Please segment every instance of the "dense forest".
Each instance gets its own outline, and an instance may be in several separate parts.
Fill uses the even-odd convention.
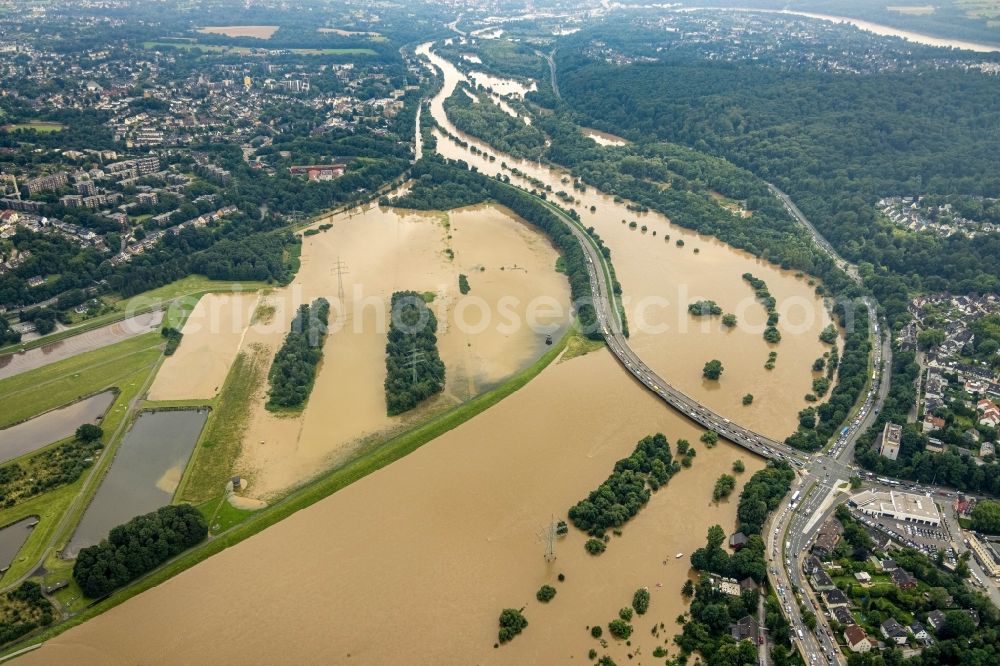
[[[971,240],[959,234],[944,238],[928,234],[900,233],[877,215],[873,204],[882,196],[959,193],[995,196],[1000,192],[1000,177],[994,167],[1000,144],[1000,92],[990,76],[957,68],[881,73],[877,75],[846,75],[806,70],[788,71],[753,63],[724,63],[693,57],[617,66],[589,59],[582,53],[588,42],[615,28],[600,27],[574,35],[557,53],[560,89],[570,106],[600,128],[640,140],[660,139],[678,142],[726,158],[783,188],[845,257],[859,264],[868,286],[873,289],[893,324],[904,318],[907,290],[989,291],[1000,287],[1000,235],[987,235]]]
[[[204,516],[189,504],[165,506],[155,511],[135,518],[112,529],[108,537],[99,544],[82,549],[78,555],[73,568],[73,578],[88,598],[100,598],[152,570],[176,555],[204,540],[208,532]]]
[[[273,411],[302,408],[310,395],[315,379],[317,367],[323,356],[323,345],[328,331],[329,302],[323,298],[318,298],[308,305],[304,304],[300,306],[291,324],[291,330],[286,336],[282,346],[276,354],[268,376],[270,384],[266,408]]]
[[[459,85],[445,101],[444,107],[449,118],[459,130],[481,138],[499,151],[521,158],[539,159],[545,151],[546,135],[533,124],[527,124],[521,119],[508,114],[489,98],[488,94],[470,91],[468,87]]]
[[[445,381],[445,366],[438,353],[436,332],[437,322],[435,315],[427,306],[421,295],[413,291],[394,292],[391,301],[391,317],[386,348],[386,378],[384,384],[388,415],[398,415],[415,407],[423,400],[443,390]]]

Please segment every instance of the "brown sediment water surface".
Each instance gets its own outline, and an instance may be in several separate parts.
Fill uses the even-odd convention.
[[[585,191],[575,190],[567,171],[499,154],[491,146],[459,131],[448,119],[442,104],[464,75],[426,43],[416,50],[444,73],[445,85],[429,106],[438,124],[470,145],[466,148],[438,132],[437,150],[447,158],[463,160],[487,175],[504,174],[527,189],[535,189],[539,181],[555,192],[571,193],[576,201],[560,205],[577,210],[584,225],[593,227],[611,250],[612,261],[623,290],[623,300],[631,333],[630,344],[642,359],[671,384],[732,421],[781,441],[796,429],[798,411],[810,404],[804,397],[812,391],[812,362],[830,349],[817,336],[831,321],[827,308],[808,277],[785,270],[717,240],[680,227],[656,212],[639,213],[628,210],[628,203],[587,187]],[[776,301],[782,340],[773,346],[762,338],[768,313],[754,297],[754,291],[741,276],[746,272],[764,280]],[[730,330],[722,326],[720,317],[695,318],[688,313],[688,304],[700,299],[714,300],[725,312],[737,315],[738,325]],[[702,379],[703,364],[712,359],[719,359],[725,368],[720,382]],[[763,369],[771,350],[778,354],[774,370]],[[741,401],[746,393],[755,395],[754,404],[745,407]],[[498,157],[493,161],[470,150],[471,146]],[[514,168],[536,180],[532,182],[511,173]],[[753,216],[745,218],[745,224],[754,224]]]
[[[583,662],[591,646],[625,664],[629,650],[648,655],[677,631],[674,618],[686,608],[679,591],[689,574],[689,554],[703,543],[709,525],[733,528],[736,502],[711,503],[713,482],[740,457],[747,465],[741,485],[763,462],[724,442],[710,450],[697,443],[699,431],[626,375],[608,352],[603,350],[548,367],[521,391],[408,456],[109,611],[46,642],[42,648],[20,658],[26,663],[127,664],[217,663],[237,652],[257,663],[327,663],[542,664]],[[545,562],[545,527],[607,478],[617,460],[629,454],[640,437],[657,431],[691,440],[698,452],[692,468],[681,470],[611,542],[603,555],[593,558],[582,548],[586,536],[574,528],[555,544],[556,561]],[[650,588],[650,612],[636,620],[631,648],[612,640],[605,650],[589,635],[588,625],[607,625],[640,587]],[[493,649],[501,609],[523,607],[530,626],[509,644]],[[533,598],[542,583],[556,586],[558,596],[545,606]],[[666,629],[654,638],[650,627],[662,622]]]
[[[261,304],[276,309],[270,324],[250,326],[243,345],[259,343],[278,349],[298,305],[322,296],[331,301],[331,333],[324,343],[324,355],[309,402],[299,415],[274,414],[264,409],[264,391],[257,392],[238,470],[252,480],[248,493],[264,499],[304,481],[355,452],[359,446],[483,392],[534,361],[546,348],[546,334],[558,338],[569,322],[567,279],[555,271],[557,254],[547,239],[500,207],[482,206],[441,213],[423,213],[370,206],[320,220],[333,225],[325,232],[304,238],[301,269],[291,285],[263,297]],[[384,392],[386,335],[391,294],[403,290],[426,292],[434,297],[429,306],[438,320],[438,349],[447,369],[444,393],[411,412],[397,417],[387,417]],[[459,290],[459,275],[466,275],[471,291],[463,296]]]

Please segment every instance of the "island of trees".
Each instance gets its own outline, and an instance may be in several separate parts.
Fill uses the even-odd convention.
[[[201,513],[188,504],[164,506],[156,511],[135,518],[112,529],[108,537],[99,544],[82,549],[78,555],[73,570],[73,578],[88,598],[100,598],[157,567],[171,558],[204,540],[208,532],[207,525]]]
[[[268,376],[270,384],[269,398],[266,404],[267,409],[274,411],[302,408],[311,393],[316,374],[316,368],[322,358],[322,347],[328,330],[329,301],[319,297],[309,305],[304,304],[300,306],[282,346],[277,353]]]
[[[714,316],[721,315],[723,312],[722,308],[713,300],[700,300],[691,303],[688,307],[689,314],[696,316]]]
[[[426,304],[421,295],[414,291],[402,291],[393,293],[391,301],[391,318],[386,349],[386,363],[387,375],[384,383],[388,415],[395,415],[408,411],[425,399],[443,390],[445,381],[445,366],[438,353],[436,332],[437,328],[436,317]]]
[[[611,475],[595,490],[569,510],[569,517],[575,526],[599,540],[609,528],[619,528],[637,513],[648,502],[651,490],[656,490],[667,483],[672,475],[679,471],[680,465],[673,460],[669,443],[663,434],[658,433],[641,439],[631,455],[617,462]]]
[[[704,366],[703,371],[703,375],[706,379],[713,380],[718,380],[721,376],[724,369],[722,363],[718,359],[714,359],[707,362]]]

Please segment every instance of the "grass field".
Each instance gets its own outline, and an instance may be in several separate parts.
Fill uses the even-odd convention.
[[[178,501],[202,504],[222,494],[233,471],[233,467],[239,454],[242,440],[252,408],[252,394],[263,382],[268,359],[265,348],[257,346],[238,354],[230,370],[208,422],[198,443],[175,495]]]
[[[30,122],[4,125],[1,129],[10,132],[21,130],[32,130],[41,133],[46,133],[57,132],[65,129],[65,125],[60,123],[40,121]]]
[[[112,386],[117,386],[124,391],[129,387],[128,380],[141,369],[151,369],[157,362],[161,354],[162,336],[154,331],[111,345],[8,378],[0,381],[0,404],[4,405],[0,418],[0,428],[14,424],[51,409],[64,405]]]

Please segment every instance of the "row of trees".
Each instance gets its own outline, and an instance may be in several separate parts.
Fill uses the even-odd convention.
[[[443,390],[445,382],[445,366],[438,353],[436,332],[437,322],[435,315],[427,306],[421,295],[413,291],[400,291],[393,294],[391,301],[391,318],[386,349],[386,378],[384,384],[388,415],[396,415],[412,409],[425,399]]]
[[[301,408],[309,397],[315,379],[317,366],[322,358],[322,348],[328,329],[329,303],[325,298],[318,298],[310,305],[304,304],[300,306],[291,324],[291,330],[286,336],[282,346],[276,354],[268,376],[270,385],[266,407],[272,411]]]
[[[603,339],[592,303],[588,269],[584,251],[566,223],[542,202],[528,194],[499,180],[490,178],[467,169],[464,162],[447,163],[435,154],[424,158],[413,167],[414,186],[408,194],[393,201],[393,205],[424,210],[433,209],[446,209],[488,201],[493,201],[508,208],[546,235],[554,244],[562,256],[571,291],[571,296],[582,331],[592,339]],[[599,239],[594,237],[605,257],[610,260],[610,251]]]
[[[108,537],[99,544],[82,549],[78,555],[73,570],[73,578],[88,598],[100,598],[157,567],[171,558],[204,540],[208,532],[207,524],[201,513],[188,504],[165,506],[155,511],[135,518],[112,529]]]
[[[669,443],[663,434],[658,433],[641,439],[630,456],[617,462],[611,475],[595,490],[569,510],[569,517],[575,526],[593,536],[603,536],[605,530],[620,527],[637,513],[649,501],[650,489],[655,490],[667,483],[672,475],[680,471],[680,464],[673,460]]]

